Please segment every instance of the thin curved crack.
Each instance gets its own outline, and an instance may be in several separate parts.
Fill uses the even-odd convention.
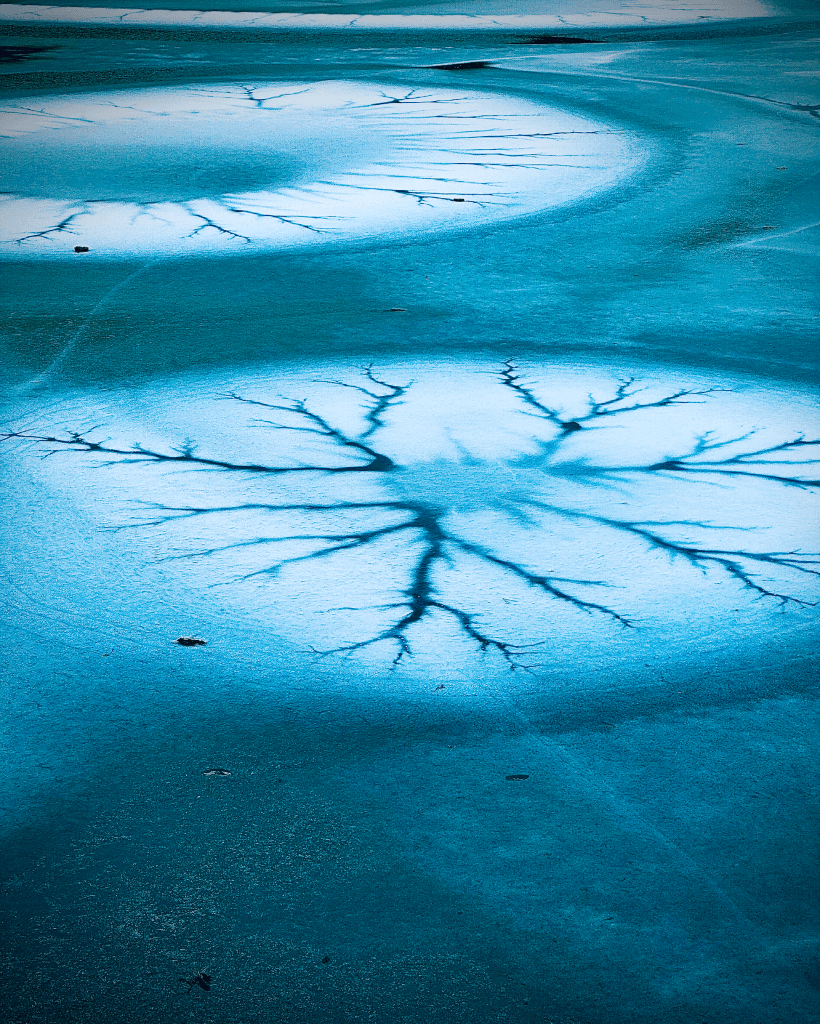
[[[331,468],[314,466],[299,468],[325,472],[389,472],[397,467],[391,458],[364,443],[365,433],[354,439],[332,425],[323,417],[309,409],[305,400],[293,400],[287,405],[275,404],[246,398],[235,393],[230,393],[228,397],[238,402],[293,414],[301,421],[307,422],[309,426],[280,424],[272,421],[261,421],[271,429],[313,434],[329,439],[341,448],[350,449],[361,453],[369,458],[369,462],[352,466]],[[372,395],[375,401],[374,410],[381,406],[381,399],[377,395]]]
[[[31,115],[47,117],[56,120],[68,122],[78,122],[90,124],[95,124],[93,119],[56,114],[48,111],[43,108],[38,109],[29,107],[19,107],[17,108],[0,108],[0,112],[5,113],[17,113],[22,112]]]
[[[477,617],[459,608],[437,601],[430,600],[427,604],[427,610],[443,611],[453,617],[466,637],[475,643],[482,655],[489,650],[497,651],[513,672],[518,669],[531,672],[533,668],[520,660],[523,652],[542,645],[542,641],[532,644],[517,644],[489,636],[475,625]],[[397,650],[390,667],[395,671],[405,657],[412,657],[412,647],[407,635],[407,628],[420,621],[423,616],[415,617],[414,612],[409,612],[398,623],[373,637],[326,651],[312,650],[321,657],[337,654],[348,655],[383,642],[394,642]],[[404,604],[381,607],[404,607]]]
[[[247,99],[254,104],[257,109],[261,109],[277,111],[283,108],[268,108],[263,105],[272,100],[277,99],[288,98],[301,95],[310,92],[310,88],[306,88],[301,90],[281,93],[263,97],[258,97],[255,90],[243,85],[238,87],[245,93]]]
[[[468,551],[460,539],[454,537],[442,527],[443,512],[421,505],[407,504],[416,513],[410,522],[372,532],[380,536],[388,530],[395,531],[405,529],[419,531],[423,538],[422,551],[416,562],[408,585],[401,593],[403,600],[382,607],[387,610],[396,609],[405,611],[396,621],[371,637],[317,653],[324,657],[333,654],[351,654],[385,642],[394,644],[396,649],[391,665],[393,670],[414,653],[409,631],[436,611],[444,612],[456,621],[461,632],[478,647],[481,654],[491,649],[497,651],[513,672],[517,668],[530,669],[520,658],[523,651],[537,645],[522,645],[493,636],[476,625],[480,617],[476,613],[440,600],[432,575],[440,563],[449,561],[446,546],[451,542]],[[551,588],[553,595],[585,609],[587,603]],[[546,581],[527,573],[523,568],[515,566],[522,576],[528,576],[528,582],[547,590]],[[476,546],[470,553],[485,561],[494,562]]]
[[[465,179],[456,179],[451,176],[439,177],[435,177],[419,174],[401,174],[391,173],[388,175],[391,180],[400,180],[445,182],[453,184],[479,185],[483,187],[489,187],[494,182],[479,182],[469,181]],[[346,177],[356,177],[373,178],[372,171],[359,172],[353,171],[344,172]],[[454,166],[453,162],[448,162],[439,164],[436,166]]]
[[[16,438],[57,446],[47,451],[48,455],[70,450],[107,456],[123,456],[118,460],[113,460],[112,464],[124,462],[140,462],[190,465],[206,469],[277,475],[292,473],[325,473],[330,474],[364,472],[370,471],[385,472],[395,467],[391,460],[358,441],[339,441],[343,446],[353,448],[371,457],[369,462],[338,466],[310,465],[284,466],[273,466],[260,463],[247,463],[216,459],[196,455],[194,447],[184,446],[169,453],[149,449],[137,444],[129,448],[119,448],[103,442],[94,441],[80,433],[69,431],[67,437],[11,432],[0,435],[0,439],[8,440]],[[283,429],[343,437],[339,431],[332,434],[310,428],[287,427]]]
[[[394,97],[382,92],[383,100],[368,104],[350,104],[355,109],[364,109],[383,106],[453,103],[465,101],[468,97],[447,97],[436,99],[432,98],[433,94],[426,94],[418,95],[419,89],[414,89],[407,92],[404,96]]]
[[[462,540],[450,539],[464,551],[502,569],[533,587],[561,601],[566,602],[586,612],[596,612],[612,618],[626,628],[633,624],[630,620],[605,605],[581,599],[564,591],[556,586],[556,582],[567,582],[589,586],[606,586],[602,581],[579,580],[545,576],[532,572],[515,562],[499,557],[477,545]]]
[[[244,208],[228,207],[228,212],[239,215],[253,216],[262,219],[271,219],[281,223],[304,229],[317,234],[330,234],[329,230],[305,221],[337,221],[347,219],[343,217],[327,215],[323,216],[312,216],[290,217],[283,215],[257,211]]]
[[[676,542],[647,527],[651,526],[694,525],[704,529],[705,524],[682,521],[666,521],[662,523],[622,520],[531,501],[530,504],[566,518],[587,521],[639,538],[647,543],[650,549],[660,550],[673,557],[680,557],[703,572],[710,565],[717,566],[760,597],[774,598],[782,605],[793,604],[805,607],[815,607],[817,603],[799,598],[770,589],[757,582],[750,570],[744,567],[743,562],[779,568],[816,577],[820,577],[819,558],[798,551],[776,552],[757,552],[746,550],[703,547],[685,542]]]
[[[508,198],[508,193],[469,193],[469,198],[457,193],[450,193],[419,191],[408,189],[360,185],[341,182],[324,181],[320,183],[327,186],[341,187],[365,191],[375,191],[392,193],[414,199],[422,206],[433,206],[433,202],[455,202],[476,205],[482,208],[493,205],[500,205],[492,200]]]
[[[770,447],[735,454],[719,460],[698,458],[706,452],[728,447],[754,436],[752,432],[737,438],[711,442],[709,433],[699,439],[691,452],[645,467],[646,472],[661,472],[709,474],[721,476],[750,478],[776,482],[787,486],[805,489],[820,487],[820,479],[807,479],[803,477],[756,471],[748,467],[754,463],[761,465],[808,465],[817,463],[816,459],[791,460],[787,462],[780,460],[762,458],[767,455],[793,451],[799,448],[820,446],[820,439],[807,440],[801,435],[794,439]]]

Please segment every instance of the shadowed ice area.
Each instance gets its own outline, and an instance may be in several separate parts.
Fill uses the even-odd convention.
[[[89,126],[81,132],[63,132],[59,141],[59,159],[55,160],[54,148],[17,143],[13,159],[6,160],[1,182],[5,191],[75,201],[78,195],[97,201],[149,203],[182,202],[299,180],[311,165],[321,164],[318,153],[312,162],[302,139],[300,147],[284,138],[280,135],[266,144],[264,137],[256,141],[253,153],[232,157],[231,149],[248,128],[236,124],[235,134],[202,132],[198,123],[170,129],[164,124],[139,125]],[[168,153],[177,147],[180,130],[192,134],[192,143],[175,158]]]

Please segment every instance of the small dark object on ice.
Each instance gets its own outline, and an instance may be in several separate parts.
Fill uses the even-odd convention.
[[[175,643],[182,646],[203,646],[207,644],[207,641],[199,638],[182,636],[176,639]]]
[[[188,991],[189,993],[196,984],[205,991],[209,991],[211,987],[211,976],[203,973],[196,975],[193,979],[178,978],[178,981],[188,985]]]
[[[220,768],[210,768],[203,771],[202,775],[207,776],[232,777],[232,772],[228,770]]]
[[[470,70],[486,68],[491,66],[490,62],[486,60],[474,60],[470,61],[466,61],[429,66],[433,69],[455,71],[462,70]]]
[[[88,246],[74,246],[74,253],[85,253],[90,251]]]
[[[561,423],[562,428],[566,433],[577,431],[583,429],[580,423],[576,421],[566,421]]]
[[[510,775],[506,775],[506,781],[522,781],[528,779],[530,776],[526,774],[514,774]]]
[[[322,962],[324,964],[330,963],[329,962],[330,958],[327,955],[323,957]]]
[[[404,308],[400,307],[392,307],[387,311],[392,312],[403,312],[408,311]]]
[[[438,691],[445,689],[445,684],[438,684],[440,685],[436,686],[435,690]]]

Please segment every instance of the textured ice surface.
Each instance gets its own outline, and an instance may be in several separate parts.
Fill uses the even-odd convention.
[[[88,246],[93,255],[109,257],[169,255],[223,251],[240,252],[424,232],[433,228],[465,228],[571,202],[617,183],[642,163],[638,141],[615,127],[538,104],[495,93],[334,81],[290,81],[34,98],[4,104],[1,172],[3,253],[18,256],[73,256],[74,244]]]

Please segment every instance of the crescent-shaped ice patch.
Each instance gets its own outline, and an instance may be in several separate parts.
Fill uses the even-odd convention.
[[[286,82],[204,85],[32,98],[7,102],[3,107],[4,137],[0,139],[1,249],[5,256],[77,258],[75,246],[87,257],[152,257],[265,250],[466,228],[571,203],[618,184],[643,164],[646,151],[638,139],[621,129],[531,101],[494,92],[344,81]]]

